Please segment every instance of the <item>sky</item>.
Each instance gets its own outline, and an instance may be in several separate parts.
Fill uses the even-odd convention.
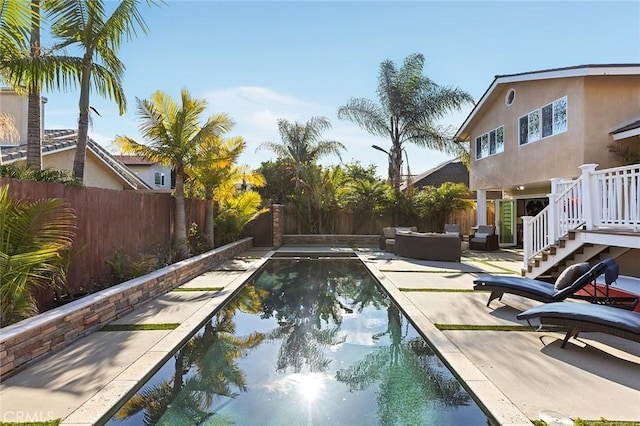
[[[139,6],[150,31],[123,43],[118,53],[126,68],[123,84],[128,104],[126,114],[120,116],[114,102],[92,93],[91,104],[101,116],[94,115],[89,132],[91,137],[114,153],[118,153],[112,142],[116,135],[125,135],[144,143],[137,130],[136,99],[148,99],[158,89],[178,100],[182,88],[209,103],[202,119],[217,113],[227,113],[236,124],[226,136],[242,136],[248,144],[238,163],[257,167],[264,161],[275,160],[275,153],[256,147],[266,141],[281,142],[277,127],[278,118],[305,123],[313,116],[325,116],[333,127],[323,134],[323,139],[341,141],[346,147],[341,156],[343,163],[359,162],[364,166],[375,165],[379,176],[386,177],[388,160],[386,154],[371,148],[374,144],[388,150],[391,144],[389,139],[373,136],[349,121],[337,119],[337,109],[353,98],[366,98],[378,103],[376,91],[380,63],[389,59],[399,67],[408,55],[419,52],[425,56],[424,75],[439,85],[464,89],[478,101],[497,75],[588,64],[640,63],[640,1],[413,1],[196,1],[168,0],[159,7]],[[45,129],[77,128],[79,90],[63,93],[46,93]],[[451,159],[447,155],[410,144],[405,145],[412,174],[420,173]],[[459,111],[454,111],[439,123],[457,131],[472,109],[470,105]],[[323,165],[339,164],[340,158],[333,156],[320,160]]]

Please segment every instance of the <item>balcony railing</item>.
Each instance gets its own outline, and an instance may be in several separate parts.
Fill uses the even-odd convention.
[[[571,181],[560,179],[552,179],[552,192],[549,196],[549,205],[537,215],[523,217],[523,227],[524,267],[527,268],[531,260],[557,242],[571,231],[582,227],[587,230],[612,228],[619,229],[631,229],[635,231],[640,230],[640,164],[596,171],[597,164],[581,165],[582,174],[578,179]]]

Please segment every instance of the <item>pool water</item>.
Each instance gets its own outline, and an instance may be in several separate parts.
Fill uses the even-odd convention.
[[[193,337],[169,359],[137,393],[121,407],[107,424],[114,425],[343,425],[487,425],[487,417],[369,273],[360,260],[343,258],[295,259],[271,258],[242,288],[233,298],[217,311]]]

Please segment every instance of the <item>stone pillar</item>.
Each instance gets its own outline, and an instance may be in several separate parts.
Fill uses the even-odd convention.
[[[273,247],[278,248],[282,246],[282,238],[284,231],[284,205],[278,204],[272,204],[273,232]]]

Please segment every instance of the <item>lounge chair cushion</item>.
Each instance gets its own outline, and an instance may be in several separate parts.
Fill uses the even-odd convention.
[[[640,313],[610,306],[587,303],[557,302],[537,306],[517,315],[518,320],[526,320],[538,317],[569,319],[575,321],[580,321],[586,323],[598,324],[616,328],[630,332],[640,334]]]
[[[570,285],[578,278],[589,270],[590,266],[588,262],[583,262],[575,264],[569,266],[563,270],[556,280],[554,285],[556,292],[563,289]]]

